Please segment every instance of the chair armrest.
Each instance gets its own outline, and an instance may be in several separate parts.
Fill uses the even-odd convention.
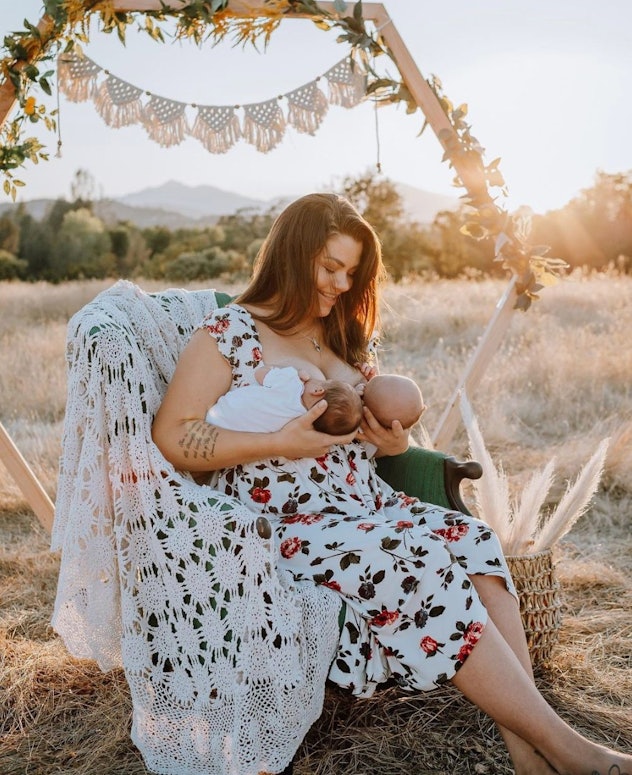
[[[446,494],[451,507],[465,514],[470,514],[461,497],[460,486],[463,479],[468,479],[475,480],[481,478],[482,474],[482,468],[481,464],[475,461],[459,462],[454,457],[446,456],[444,462],[444,477]]]
[[[476,461],[460,462],[444,453],[419,447],[410,447],[407,451],[399,455],[376,459],[376,469],[379,476],[396,490],[404,492],[423,501],[468,514],[470,513],[463,502],[460,491],[460,484],[464,478],[477,479],[482,475],[482,467]]]

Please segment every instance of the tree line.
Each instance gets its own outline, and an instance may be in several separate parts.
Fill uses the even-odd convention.
[[[260,246],[278,212],[273,209],[263,213],[246,210],[220,217],[214,226],[194,229],[188,228],[171,229],[161,226],[141,228],[128,221],[109,226],[95,214],[94,187],[85,171],[78,171],[71,192],[71,200],[57,199],[43,218],[35,220],[21,204],[12,212],[0,216],[0,279],[44,280],[55,283],[74,279],[111,277],[161,279],[176,283],[217,278],[236,281],[247,279]],[[428,275],[443,277],[501,275],[503,271],[494,259],[494,247],[489,240],[476,241],[462,232],[463,212],[446,210],[439,213],[431,224],[418,224],[407,217],[401,197],[392,181],[369,174],[343,179],[339,192],[348,197],[374,226],[382,239],[385,262],[392,280]],[[595,270],[613,269],[632,274],[632,172],[613,174],[598,172],[593,187],[583,190],[563,208],[533,218],[532,243],[550,246],[549,255],[564,259],[572,267],[585,267]]]

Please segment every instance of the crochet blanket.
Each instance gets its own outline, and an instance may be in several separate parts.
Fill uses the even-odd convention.
[[[245,506],[173,469],[151,441],[151,424],[179,356],[193,329],[216,304],[214,292],[174,290],[148,295],[131,283],[121,281],[80,310],[69,322],[67,344],[68,391],[52,548],[61,551],[61,568],[52,624],[74,656],[95,659],[104,672],[122,664],[133,700],[132,737],[150,770],[163,775],[256,775],[259,771],[280,772],[289,763],[306,732],[321,713],[326,675],[337,645],[339,598],[326,588],[296,583],[276,570],[274,538],[263,540],[255,530],[255,516]]]

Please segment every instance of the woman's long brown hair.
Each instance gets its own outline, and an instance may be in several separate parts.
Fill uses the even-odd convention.
[[[252,280],[244,292],[236,299],[237,303],[266,306],[266,315],[255,316],[280,333],[300,327],[307,314],[318,308],[316,281],[316,260],[333,235],[346,235],[360,243],[362,248],[359,264],[354,275],[352,287],[339,297],[331,313],[322,320],[326,342],[336,354],[351,364],[368,360],[367,348],[371,336],[379,327],[380,286],[385,278],[379,239],[371,226],[346,198],[335,194],[318,193],[305,196],[292,203],[277,217],[256,258]]]

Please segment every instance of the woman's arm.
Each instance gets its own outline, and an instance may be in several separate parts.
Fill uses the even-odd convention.
[[[204,421],[208,408],[230,389],[232,373],[230,365],[221,353],[214,339],[204,329],[195,332],[181,355],[172,380],[154,421],[152,432],[153,439],[163,455],[177,468],[193,472],[210,471],[267,458],[281,456],[289,458],[319,457],[325,454],[334,443],[350,443],[355,434],[336,437],[313,430],[312,422],[326,410],[326,401],[319,402],[304,415],[290,422],[274,433],[252,433],[223,430]]]

